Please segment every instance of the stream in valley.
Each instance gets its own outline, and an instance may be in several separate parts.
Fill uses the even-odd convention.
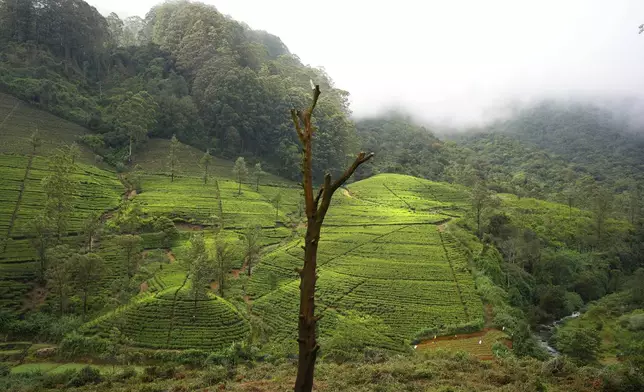
[[[579,312],[575,312],[570,315],[565,317],[564,317],[549,324],[543,324],[538,326],[534,334],[534,336],[540,346],[546,350],[551,356],[557,356],[561,354],[553,347],[548,343],[554,331],[557,326],[562,324],[568,320],[576,318],[582,314]]]

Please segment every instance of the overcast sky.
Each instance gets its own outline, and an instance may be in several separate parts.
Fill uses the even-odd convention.
[[[307,64],[324,67],[339,87],[351,92],[353,112],[359,116],[372,114],[389,106],[401,106],[428,120],[452,123],[473,122],[496,113],[498,108],[514,100],[524,101],[546,97],[619,97],[644,95],[644,34],[638,36],[638,26],[644,22],[644,0],[480,0],[384,1],[335,0],[313,1],[291,0],[205,0],[220,11],[257,29],[265,30],[280,37],[287,46]],[[158,0],[89,0],[104,14],[113,11],[121,16],[144,15]]]

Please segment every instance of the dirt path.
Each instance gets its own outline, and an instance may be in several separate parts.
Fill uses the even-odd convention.
[[[176,262],[176,258],[171,249],[166,249],[166,254],[169,260],[170,264]]]
[[[19,194],[10,219],[7,231],[6,238],[11,238],[11,234],[13,229],[13,226],[18,214],[22,200],[24,192],[26,182],[28,178],[31,168],[33,162],[34,154],[32,153],[29,158],[25,171],[23,179],[20,184]],[[7,244],[5,241],[2,251],[6,251]]]
[[[349,198],[353,198],[353,195],[350,193],[348,189],[344,188],[342,188],[342,194],[347,197]]]
[[[19,107],[20,103],[20,101],[18,101],[7,115],[0,124],[0,129],[1,129],[5,122],[11,117],[15,110]]]

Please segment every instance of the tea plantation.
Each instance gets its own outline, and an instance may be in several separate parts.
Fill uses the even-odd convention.
[[[134,164],[139,167],[140,183],[137,192],[126,197],[140,206],[146,218],[165,216],[173,219],[181,235],[168,246],[161,243],[156,233],[143,233],[143,257],[140,264],[140,293],[129,303],[103,313],[82,327],[83,334],[106,336],[116,326],[132,345],[152,349],[218,349],[245,338],[250,333],[249,315],[259,319],[271,341],[291,344],[295,342],[299,281],[294,269],[302,265],[301,189],[294,183],[264,172],[258,179],[252,174],[253,160],[248,161],[251,172],[239,185],[234,175],[232,162],[214,157],[204,181],[205,169],[199,162],[204,152],[182,144],[178,147],[178,166],[172,179],[166,164],[170,142],[153,138],[135,155]],[[464,214],[469,196],[464,188],[403,175],[383,174],[350,184],[336,193],[326,219],[319,248],[318,312],[324,316],[320,324],[321,337],[331,337],[338,325],[356,315],[370,316],[382,326],[362,334],[371,346],[400,350],[422,329],[451,327],[483,320],[482,304],[474,286],[467,255],[441,225]],[[8,239],[0,258],[2,305],[21,313],[27,306],[38,268],[27,225],[46,203],[41,184],[49,169],[47,154],[39,154],[72,142],[86,131],[0,94],[1,117],[8,128],[23,135],[23,140],[12,133],[10,139],[23,141],[0,149],[0,237]],[[82,222],[92,212],[102,213],[107,228],[124,201],[124,188],[115,172],[89,165],[88,152],[83,149],[83,159],[75,165],[74,178],[78,185],[66,243],[75,244]],[[216,232],[223,223],[224,231],[217,235],[231,245],[230,287],[225,298],[217,296],[216,285],[207,297],[192,299],[186,279],[190,266],[190,236],[201,230],[211,254]],[[113,234],[107,233],[96,243],[96,252],[103,257],[106,269],[97,284],[101,295],[109,299],[113,284],[124,276],[123,252]],[[248,225],[261,226],[261,261],[253,267],[252,277],[245,276],[243,232]],[[43,147],[32,157],[28,139],[24,138],[33,122],[43,136]]]

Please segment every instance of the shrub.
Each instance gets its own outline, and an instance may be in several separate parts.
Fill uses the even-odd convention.
[[[208,368],[202,378],[202,381],[208,386],[214,385],[220,383],[224,381],[228,378],[229,374],[228,370],[224,367],[219,365],[215,365]]]
[[[569,360],[563,356],[558,356],[550,359],[542,363],[541,371],[542,375],[547,376],[566,376],[575,372],[577,367]]]
[[[123,381],[127,380],[136,376],[137,374],[136,370],[132,367],[125,367],[118,373],[114,376],[114,380],[119,381]]]
[[[57,388],[62,385],[68,385],[77,375],[77,371],[71,369],[64,372],[56,373],[48,373],[42,376],[42,385],[43,389]]]
[[[76,387],[80,387],[89,384],[96,384],[102,382],[103,379],[98,369],[90,366],[85,366],[69,381],[68,386]]]
[[[110,341],[95,336],[87,337],[76,332],[72,332],[65,337],[60,343],[59,352],[64,356],[68,358],[85,355],[100,355],[106,352]]]
[[[564,326],[557,329],[553,338],[556,347],[563,353],[581,361],[593,361],[600,346],[601,342],[601,338],[597,330],[591,328],[573,327]]]
[[[9,375],[11,371],[9,365],[2,363],[0,363],[0,377],[5,377]]]

